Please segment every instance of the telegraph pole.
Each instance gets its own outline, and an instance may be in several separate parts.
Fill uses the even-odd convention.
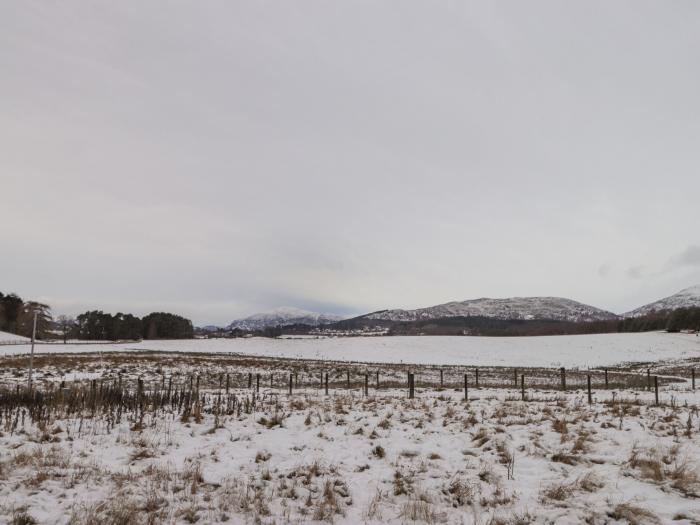
[[[31,392],[32,386],[33,364],[34,348],[36,335],[37,317],[37,312],[34,312],[31,345],[30,359],[29,362],[28,384],[28,388]]]

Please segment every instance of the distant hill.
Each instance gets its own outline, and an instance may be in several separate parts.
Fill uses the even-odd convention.
[[[282,326],[300,325],[315,326],[332,323],[341,320],[342,316],[312,312],[296,308],[288,307],[282,307],[271,311],[252,315],[242,319],[235,320],[227,327],[230,329],[237,329],[247,331],[256,331],[271,327]]]
[[[458,317],[474,317],[489,318],[501,320],[522,320],[526,321],[541,320],[576,322],[605,321],[614,320],[620,318],[616,314],[569,299],[556,297],[517,297],[501,299],[483,298],[448,303],[412,310],[397,309],[374,312],[361,317],[373,320],[404,322],[420,321]]]
[[[640,307],[624,314],[624,317],[637,317],[649,314],[653,312],[670,311],[682,308],[695,308],[700,307],[700,285],[696,285],[684,289],[671,296],[664,298]]]

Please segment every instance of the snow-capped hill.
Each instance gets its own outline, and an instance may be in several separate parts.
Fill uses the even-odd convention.
[[[518,297],[500,299],[482,298],[457,302],[451,302],[435,306],[413,310],[403,310],[399,309],[382,311],[369,314],[365,318],[395,321],[414,321],[453,317],[487,317],[506,320],[536,320],[581,321],[594,321],[609,320],[619,318],[616,314],[569,299],[556,297]]]
[[[679,308],[700,307],[700,285],[696,285],[684,289],[675,294],[640,307],[625,314],[624,317],[636,317],[648,314],[654,311],[674,310]]]
[[[229,329],[239,329],[248,331],[261,330],[268,327],[283,326],[298,324],[313,326],[335,322],[341,320],[343,317],[330,314],[323,314],[290,307],[282,307],[271,311],[252,315],[243,319],[235,320],[229,325]]]

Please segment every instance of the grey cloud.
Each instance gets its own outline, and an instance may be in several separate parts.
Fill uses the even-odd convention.
[[[671,258],[667,266],[670,268],[687,267],[700,267],[700,245],[690,245],[682,252]]]
[[[597,272],[599,276],[603,278],[609,276],[612,270],[612,266],[608,263],[604,263],[599,266]]]
[[[630,266],[626,271],[627,276],[633,279],[639,279],[644,276],[645,266],[643,265]]]
[[[668,255],[697,237],[700,154],[694,137],[700,136],[700,71],[697,66],[699,4],[688,2],[494,2],[433,3],[411,0],[384,3],[303,1],[272,4],[251,1],[191,3],[121,1],[101,4],[76,0],[70,5],[42,2],[3,2],[0,14],[0,290],[53,299],[58,313],[97,306],[114,310],[178,309],[198,323],[221,322],[280,305],[329,309],[341,314],[395,307],[416,307],[479,296],[564,295],[617,311],[625,309],[623,280],[601,279],[608,271],[599,261],[614,261],[615,268],[662,268]],[[661,277],[638,271],[638,285],[657,285]],[[696,265],[693,253],[677,261],[678,267]]]

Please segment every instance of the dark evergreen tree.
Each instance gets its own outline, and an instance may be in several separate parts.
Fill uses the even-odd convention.
[[[130,314],[117,313],[113,315],[96,310],[86,312],[77,316],[77,336],[82,339],[93,340],[108,340],[112,341],[121,340],[137,340],[141,339],[142,329],[142,323],[140,319]]]
[[[194,329],[191,320],[185,318],[174,314],[162,312],[155,312],[145,316],[142,320],[142,331],[144,339],[184,339],[193,338],[194,334]]]
[[[24,303],[21,297],[13,293],[0,297],[0,330],[13,333],[17,333],[17,321]]]
[[[36,313],[36,335],[37,339],[45,339],[51,336],[50,331],[53,326],[53,320],[50,307],[46,304],[30,301],[23,304],[18,313],[16,323],[16,333],[25,337],[31,337],[34,326],[34,317]]]
[[[700,308],[682,308],[674,310],[669,316],[666,328],[669,332],[678,332],[682,330],[700,330]]]

